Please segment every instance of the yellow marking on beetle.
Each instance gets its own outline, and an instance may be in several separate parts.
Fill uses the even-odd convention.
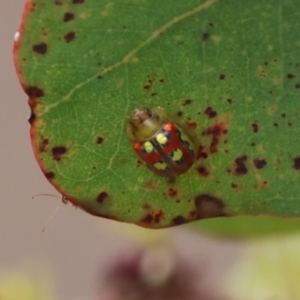
[[[147,154],[148,152],[148,154],[153,152],[154,148],[151,142],[148,141],[144,143],[144,148],[146,152]]]
[[[151,142],[145,142],[144,144],[144,148],[147,153],[152,153],[154,149],[154,148]]]
[[[167,169],[167,164],[163,162],[159,161],[159,162],[154,163],[154,167],[159,170],[163,170]]]
[[[164,134],[160,133],[158,133],[156,137],[157,142],[161,145],[165,145],[168,141],[168,139]]]
[[[183,155],[181,150],[180,149],[176,149],[173,153],[172,156],[172,160],[174,160],[176,162],[180,160],[181,160]]]

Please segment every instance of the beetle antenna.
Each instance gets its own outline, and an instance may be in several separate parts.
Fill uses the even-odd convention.
[[[51,222],[53,218],[60,208],[62,203],[66,205],[68,201],[67,201],[66,197],[62,195],[61,197],[51,194],[37,194],[32,197],[32,199],[35,199],[36,197],[43,196],[52,197],[61,199],[61,203],[59,203],[59,204],[55,209],[46,222],[42,230],[43,233]]]

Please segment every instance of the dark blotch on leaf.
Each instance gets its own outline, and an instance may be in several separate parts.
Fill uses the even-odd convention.
[[[216,111],[211,108],[213,107],[207,107],[205,111],[205,113],[209,118],[213,118],[217,116],[217,112]]]
[[[74,19],[74,14],[70,12],[66,12],[64,15],[63,20],[64,22],[68,22]]]
[[[210,37],[210,34],[208,33],[203,33],[202,38],[203,41],[207,41]]]
[[[28,122],[31,124],[35,121],[36,117],[36,115],[31,109],[31,113],[29,119],[28,117]]]
[[[245,155],[240,157],[239,157],[235,159],[235,174],[238,175],[245,175],[248,171],[246,164],[247,158],[249,158]]]
[[[101,192],[97,197],[96,201],[99,203],[103,203],[104,201],[109,199],[109,196],[107,192]]]
[[[102,144],[104,142],[104,138],[100,136],[98,138],[97,136],[96,143],[98,144]]]
[[[31,98],[39,98],[44,96],[44,91],[41,89],[35,86],[28,86],[25,91],[27,95]]]
[[[294,159],[294,163],[293,167],[297,170],[300,170],[300,156],[299,156],[295,158]]]
[[[222,200],[213,196],[206,194],[202,194],[200,195],[195,197],[195,205],[197,210],[197,214],[198,218],[202,219],[203,218],[210,218],[214,217],[223,216],[225,215],[224,210],[225,205],[224,204]]]
[[[220,80],[224,80],[225,78],[225,74],[220,74],[219,78]]]
[[[198,168],[196,169],[200,176],[201,175],[203,177],[208,177],[209,175],[209,171],[204,167],[202,166],[198,166],[200,167],[196,167]]]
[[[255,122],[254,122],[251,124],[253,132],[256,133],[259,131],[259,128],[257,123]]]
[[[212,137],[211,143],[210,144],[210,148],[209,148],[211,153],[216,153],[217,151],[217,147],[220,141],[221,135],[229,133],[228,132],[226,128],[224,128],[224,123],[220,123],[208,128],[207,130],[202,133],[204,136],[208,136],[211,135]]]
[[[67,33],[64,37],[65,41],[68,43],[69,43],[73,40],[74,40],[76,36],[75,32],[71,32]]]
[[[57,0],[53,2],[56,4],[54,5],[61,6],[62,4],[62,2]]]
[[[49,179],[53,179],[55,177],[55,173],[51,171],[52,172],[49,172],[45,173],[46,178]]]
[[[177,189],[173,188],[169,188],[168,193],[168,194],[170,197],[174,197],[177,196],[178,192]]]
[[[183,113],[182,111],[178,111],[177,114],[178,117],[180,117],[184,114]]]
[[[174,224],[179,225],[185,224],[187,221],[184,217],[179,215],[179,216],[176,217],[172,220]]]
[[[151,214],[147,214],[141,221],[143,223],[150,224],[153,220],[153,216]]]
[[[45,152],[47,147],[49,143],[49,140],[47,139],[43,139],[40,144],[39,149],[40,152]]]
[[[300,83],[297,83],[295,86],[295,88],[300,89]]]
[[[67,151],[66,147],[62,146],[55,146],[57,147],[53,147],[52,150],[53,159],[57,161],[60,161],[61,160],[61,156],[65,154]]]
[[[32,46],[32,50],[38,54],[45,55],[43,54],[47,53],[48,47],[46,43],[39,43],[41,44],[37,44]]]
[[[253,160],[253,162],[255,166],[257,169],[261,169],[265,167],[267,163],[265,159],[259,159],[257,158]]]
[[[293,79],[295,76],[295,75],[290,73],[288,74],[287,75],[288,80],[289,79]]]
[[[75,4],[81,4],[85,2],[85,0],[72,0],[72,3]]]
[[[229,104],[232,104],[232,99],[230,98],[228,98],[227,101]]]
[[[192,100],[190,99],[186,99],[183,104],[183,106],[186,106],[191,104]]]

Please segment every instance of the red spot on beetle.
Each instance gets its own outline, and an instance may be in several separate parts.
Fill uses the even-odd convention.
[[[265,167],[267,163],[265,159],[261,159],[257,158],[253,160],[253,162],[255,166],[257,169],[261,169]]]
[[[294,166],[295,170],[300,170],[300,156],[296,156],[298,157],[294,158],[294,163],[293,168]]]
[[[76,33],[74,32],[71,32],[67,33],[64,37],[65,41],[68,43],[69,43],[75,39],[76,35]]]
[[[61,160],[61,158],[67,151],[66,147],[62,146],[57,146],[52,148],[52,155],[54,160],[59,161]]]
[[[247,174],[248,170],[246,164],[248,157],[245,155],[242,156],[237,158],[236,158],[234,162],[234,167],[235,175],[237,175],[238,176]]]
[[[75,16],[74,14],[70,12],[66,12],[63,17],[63,22],[68,22],[73,20]]]
[[[207,107],[205,111],[204,112],[209,118],[213,118],[217,116],[217,112],[216,111],[211,108],[213,107]]]
[[[228,133],[228,131],[223,123],[219,123],[209,128],[201,134],[205,135],[203,136],[211,136],[212,139],[210,144],[210,148],[209,148],[211,153],[216,153],[217,151],[217,147],[220,141],[221,136]]]
[[[105,201],[108,200],[109,200],[110,197],[109,196],[107,192],[102,192],[97,196],[96,201],[101,204]]]
[[[36,53],[41,55],[45,55],[43,54],[47,53],[48,49],[48,47],[46,43],[39,43],[41,44],[36,44],[32,46],[32,50]]]

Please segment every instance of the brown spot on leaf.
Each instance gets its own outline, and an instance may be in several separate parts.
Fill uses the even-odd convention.
[[[284,118],[286,117],[286,113],[282,113],[281,115],[283,119]]]
[[[58,6],[61,6],[62,4],[62,2],[58,0],[57,0],[53,2],[55,3],[54,4]]]
[[[207,107],[204,113],[210,118],[213,118],[217,116],[217,112],[216,111],[211,108],[213,107]]]
[[[174,188],[169,188],[168,193],[168,194],[170,197],[174,197],[178,195],[178,190]]]
[[[219,77],[220,80],[224,80],[226,76],[225,74],[220,74]]]
[[[295,75],[290,73],[288,74],[287,75],[288,80],[289,79],[293,79],[295,76]]]
[[[47,145],[48,147],[49,141],[48,139],[43,139],[40,143],[39,147],[39,151],[41,152],[45,152],[46,150]]]
[[[104,138],[100,136],[98,136],[96,140],[97,145],[98,144],[102,144],[104,142]]]
[[[76,36],[75,32],[71,32],[67,33],[64,37],[65,41],[68,43],[69,43],[74,40]]]
[[[202,219],[205,218],[210,218],[214,217],[223,216],[225,215],[224,210],[225,206],[222,200],[213,196],[206,194],[202,194],[200,195],[195,197],[195,205],[197,210],[197,214],[198,218]]]
[[[178,111],[177,114],[178,117],[182,117],[183,113],[182,111]]]
[[[223,123],[219,123],[209,128],[201,134],[205,135],[203,136],[212,136],[212,139],[210,145],[210,152],[212,153],[216,153],[217,151],[217,147],[220,141],[221,135],[229,133],[228,132]]]
[[[260,130],[259,129],[257,122],[254,122],[251,124],[253,132],[256,133]]]
[[[208,33],[203,33],[202,38],[203,41],[207,41],[210,37],[210,34]]]
[[[203,166],[198,166],[200,167],[196,167],[198,168],[196,169],[200,176],[201,175],[203,177],[208,177],[209,175],[209,171]]]
[[[64,15],[63,20],[64,22],[68,22],[74,19],[74,17],[75,17],[73,13],[69,12],[66,12]]]
[[[34,124],[32,123],[34,122],[36,118],[36,114],[31,110],[31,113],[29,119],[28,117],[28,121],[30,124]]]
[[[175,225],[181,225],[186,223],[188,221],[182,216],[180,215],[176,217],[172,220]]]
[[[85,0],[72,0],[72,3],[75,4],[81,4],[85,2]]]
[[[267,163],[265,159],[261,159],[257,158],[253,160],[253,162],[255,166],[257,169],[261,169],[265,167]]]
[[[300,89],[300,83],[297,83],[295,86],[295,88]]]
[[[229,104],[232,104],[232,99],[230,98],[228,98],[227,101]]]
[[[43,89],[40,88],[36,86],[28,86],[25,91],[27,95],[31,98],[39,98],[44,96],[44,92]]]
[[[186,99],[183,104],[183,106],[186,106],[191,104],[192,100],[190,99]]]
[[[146,203],[143,205],[143,209],[147,210],[151,209],[151,205],[148,203]]]
[[[150,214],[148,214],[142,219],[141,220],[142,223],[151,224],[153,220],[153,216]]]
[[[46,173],[45,172],[45,177],[48,179],[53,179],[55,177],[55,173],[51,171]]]
[[[248,170],[246,164],[248,157],[245,155],[242,156],[237,158],[236,157],[234,164],[235,175],[237,175],[238,176],[247,174]]]
[[[66,147],[62,146],[57,146],[52,148],[52,155],[54,160],[59,161],[61,160],[61,156],[65,154],[67,151]]]
[[[297,170],[300,170],[300,156],[296,156],[298,157],[294,158],[294,163],[293,167]]]
[[[43,43],[33,45],[32,48],[33,51],[38,54],[44,55],[46,52],[47,54],[48,48],[47,44],[43,42]]]
[[[108,200],[109,200],[110,197],[109,196],[107,192],[102,192],[97,196],[96,201],[101,204],[105,201]]]

